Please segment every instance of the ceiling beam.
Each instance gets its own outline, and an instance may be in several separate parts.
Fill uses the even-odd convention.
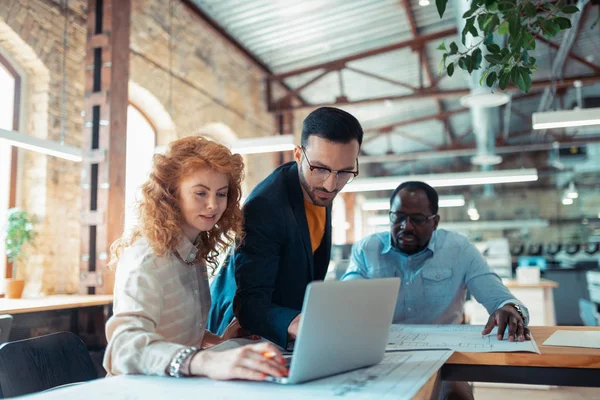
[[[600,66],[595,64],[588,61],[584,58],[577,55],[572,50],[568,52],[568,57],[573,59],[585,65],[596,72],[600,74]],[[561,47],[559,45],[551,41],[540,35],[536,36],[536,40],[538,40],[557,50]]]
[[[371,132],[376,131],[381,133],[390,132],[395,128],[419,123],[424,122],[435,119],[438,120],[444,120],[454,115],[461,113],[468,112],[470,108],[462,108],[454,110],[439,112],[438,113],[424,116],[401,121],[400,121],[382,126],[367,128],[364,129],[365,132]]]
[[[400,86],[410,90],[415,91],[419,89],[414,86],[395,80],[379,75],[366,71],[354,67],[346,66],[344,69],[363,75],[379,80],[389,83],[396,86]]]
[[[406,132],[401,131],[399,132],[394,132],[394,135],[397,135],[402,137],[422,144],[434,150],[439,150],[440,148],[441,147],[423,138]]]
[[[421,64],[420,68],[424,70],[431,87],[435,87],[437,82],[434,77],[433,73],[429,64],[425,47],[418,48]],[[418,38],[419,34],[415,18],[409,0],[400,0],[405,11],[413,37]],[[444,131],[448,141],[451,145],[455,144],[455,136],[451,125],[447,119],[444,119]],[[440,99],[436,99],[436,105],[439,113],[445,112],[445,107]]]
[[[457,28],[450,28],[441,31],[425,35],[419,36],[415,38],[375,49],[370,50],[335,60],[306,67],[279,74],[271,75],[270,79],[278,81],[294,76],[317,70],[330,68],[337,69],[341,69],[346,63],[405,48],[416,48],[424,46],[427,42],[444,38],[453,35],[457,35]]]
[[[386,163],[403,162],[417,160],[445,159],[457,157],[466,157],[476,155],[477,149],[473,147],[454,148],[447,147],[434,151],[405,153],[401,154],[367,155],[361,156],[359,161],[361,165],[376,163]],[[600,136],[596,135],[594,136],[581,136],[583,137],[567,140],[558,140],[540,143],[498,146],[494,149],[497,154],[521,153],[547,151],[558,148],[566,148],[574,146],[580,146],[592,143],[600,143]]]
[[[409,101],[444,99],[460,97],[472,93],[469,88],[449,90],[438,90],[434,88],[424,88],[411,94],[361,99],[355,100],[343,99],[336,102],[313,104],[307,104],[296,106],[290,106],[287,108],[278,108],[278,112],[306,109],[313,109],[325,106],[342,106],[364,104],[383,102],[387,100],[398,102]],[[581,81],[583,85],[588,85],[600,82],[600,74],[596,75],[567,78],[559,81],[546,80],[533,81],[530,91],[542,90],[549,86],[554,85],[557,89],[572,87],[575,81]],[[516,92],[520,91],[518,87],[511,85],[503,92]]]

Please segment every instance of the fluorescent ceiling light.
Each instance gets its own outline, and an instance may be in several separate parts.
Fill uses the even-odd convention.
[[[294,136],[290,134],[278,135],[263,137],[240,139],[228,145],[233,153],[244,154],[254,154],[276,152],[293,150],[295,147],[294,140],[295,140]],[[154,153],[165,154],[168,146],[157,146]]]
[[[450,207],[461,207],[465,205],[465,201],[464,196],[460,195],[456,195],[458,196],[441,196],[439,199],[439,207],[447,208]]]
[[[81,162],[83,158],[83,154],[82,150],[71,145],[63,144],[50,140],[37,138],[29,135],[14,131],[0,129],[0,140],[4,141],[10,145],[40,153],[77,162]]]
[[[477,213],[472,213],[474,214],[469,214],[469,216],[471,220],[476,221],[480,219],[480,215]]]
[[[423,181],[434,187],[466,186],[473,185],[496,184],[526,182],[537,181],[538,175],[536,169],[516,169],[514,170],[503,170],[461,173],[455,173],[428,175],[422,175],[387,177],[359,178],[348,184],[342,190],[342,192],[357,192],[383,190],[393,190],[401,183],[407,181]]]
[[[231,151],[235,153],[244,154],[249,154],[264,153],[286,151],[293,150],[295,147],[294,135],[290,134],[284,135],[276,135],[272,136],[242,139],[238,140],[231,145]]]
[[[571,181],[566,191],[565,192],[565,197],[569,198],[570,199],[577,199],[579,196],[577,191],[573,182]]]
[[[441,221],[439,227],[447,230],[458,231],[489,230],[501,230],[514,229],[518,230],[526,228],[544,228],[549,226],[548,220],[535,219],[530,220],[509,220],[487,221],[450,222]],[[367,223],[372,226],[389,226],[389,216],[375,216],[367,219]]]
[[[600,125],[600,108],[591,108],[574,110],[558,111],[540,112],[532,114],[533,129],[546,129],[572,127],[576,127],[594,125]]]
[[[562,204],[565,205],[572,205],[574,202],[575,201],[571,198],[565,197],[562,200]]]
[[[530,220],[508,220],[469,222],[447,222],[441,221],[438,227],[448,230],[456,231],[475,230],[499,230],[514,229],[518,230],[526,228],[544,228],[549,226],[548,220],[535,219]]]
[[[372,211],[389,210],[390,206],[389,199],[368,199],[363,202],[362,207],[362,211]],[[460,195],[451,195],[447,196],[440,196],[438,204],[440,208],[455,207],[460,207],[465,205],[465,201],[464,196]]]

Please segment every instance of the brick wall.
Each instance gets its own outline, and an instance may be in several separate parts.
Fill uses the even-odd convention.
[[[267,112],[264,102],[263,72],[180,3],[175,2],[173,24],[169,29],[168,2],[160,0],[133,0],[130,69],[130,80],[143,90],[137,105],[142,108],[146,102],[167,115],[157,128],[157,144],[163,145],[176,138],[197,132],[210,123],[224,123],[239,138],[272,135],[275,131],[273,117]],[[68,14],[68,49],[63,53],[63,16],[60,0],[0,0],[0,50],[14,60],[18,69],[24,73],[22,120],[21,130],[32,135],[80,146],[83,131],[84,63],[87,24],[86,19],[87,0],[70,0]],[[18,276],[26,279],[28,294],[76,292],[78,281],[80,229],[80,164],[21,150],[20,157],[17,205],[34,214],[39,235],[28,259],[18,266]],[[248,191],[274,168],[273,157],[247,156],[246,187]],[[65,105],[66,130],[61,130],[63,54],[66,54],[67,87]],[[168,30],[173,32],[173,51],[169,57]]]
[[[273,116],[267,112],[264,100],[263,73],[247,58],[225,41],[204,22],[197,17],[183,4],[174,2],[173,18],[169,18],[169,2],[158,0],[133,0],[132,5],[131,67],[130,78],[157,98],[171,116],[177,129],[176,136],[180,137],[199,132],[205,126],[212,123],[224,123],[239,138],[272,135],[275,131]],[[274,168],[272,157],[248,156],[246,174],[247,187],[252,188]],[[170,29],[173,35],[171,53],[169,47],[168,33]],[[159,135],[157,143],[166,143]]]
[[[0,0],[0,48],[16,61],[16,68],[24,72],[21,130],[34,136],[64,142],[77,146],[81,144],[82,120],[80,113],[83,102],[83,62],[86,34],[83,13],[85,1],[71,1],[68,16],[68,34],[69,40],[66,56],[67,87],[65,101],[65,113],[66,123],[64,136],[61,127],[62,110],[63,40],[63,18],[58,1],[40,0],[19,1],[15,0]],[[30,249],[28,258],[17,265],[17,276],[28,280],[26,291],[30,294],[76,291],[77,280],[79,237],[79,166],[75,163],[26,151],[20,151],[19,158],[18,206],[34,214],[38,235],[34,249]]]

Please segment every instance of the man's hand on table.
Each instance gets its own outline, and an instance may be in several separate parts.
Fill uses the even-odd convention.
[[[295,339],[298,333],[299,324],[300,322],[301,314],[298,314],[291,322],[288,328],[288,335],[290,339]]]
[[[482,332],[482,335],[486,335],[490,333],[496,325],[498,328],[498,340],[502,340],[506,329],[508,326],[508,340],[512,342],[516,340],[520,342],[531,339],[530,331],[525,325],[523,319],[514,306],[508,304],[496,310],[493,314],[490,315],[487,323]]]

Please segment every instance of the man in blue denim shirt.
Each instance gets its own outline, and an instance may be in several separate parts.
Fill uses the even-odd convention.
[[[422,182],[406,182],[397,187],[391,197],[390,219],[391,223],[390,232],[377,233],[365,238],[353,246],[350,264],[342,280],[393,277],[400,277],[402,281],[397,301],[393,322],[411,324],[461,324],[467,289],[489,312],[490,316],[482,334],[488,334],[498,325],[498,340],[502,339],[507,326],[509,340],[530,340],[530,334],[527,326],[528,312],[503,284],[499,276],[492,271],[476,247],[469,243],[468,239],[456,233],[437,228],[440,218],[438,214],[438,194],[432,187]],[[461,398],[472,398],[472,394],[467,393]]]

